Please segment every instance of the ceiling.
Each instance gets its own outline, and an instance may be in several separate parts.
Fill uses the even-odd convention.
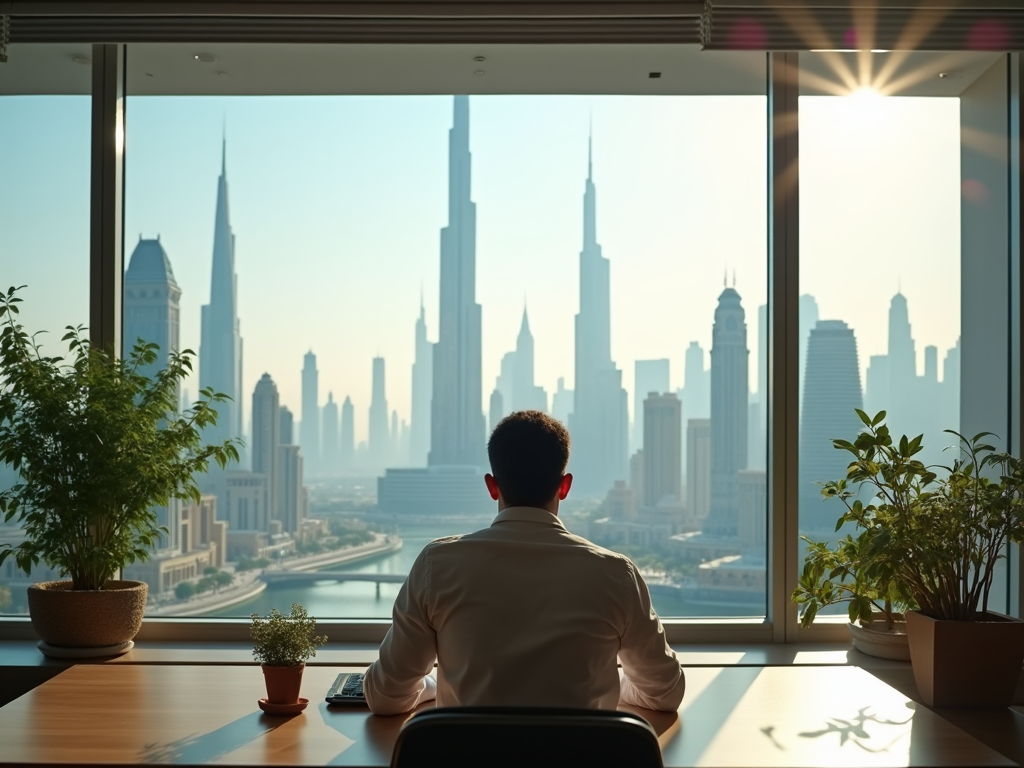
[[[764,95],[766,79],[766,58],[764,52],[702,51],[699,46],[646,44],[419,44],[366,44],[136,43],[127,45],[127,84],[129,95],[328,95],[351,94],[529,94]],[[879,84],[883,93],[918,96],[957,96],[1002,56],[986,52],[930,53],[866,53],[821,52],[800,55],[802,94],[849,93],[853,88]],[[92,52],[88,44],[10,44],[8,62],[0,65],[0,94],[89,94]]]

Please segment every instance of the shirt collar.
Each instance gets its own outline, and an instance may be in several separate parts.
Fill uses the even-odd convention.
[[[492,526],[504,522],[525,522],[542,524],[554,526],[564,529],[565,527],[560,518],[545,509],[532,507],[520,506],[516,507],[508,507],[501,511],[492,522]]]

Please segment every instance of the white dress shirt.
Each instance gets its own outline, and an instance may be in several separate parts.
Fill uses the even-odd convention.
[[[629,558],[600,547],[568,531],[556,515],[540,508],[510,507],[500,512],[490,527],[470,534],[439,539],[428,544],[417,558],[395,601],[392,624],[363,682],[369,708],[378,715],[405,712],[435,695],[433,678],[427,677],[437,659],[436,701],[438,706],[479,705],[553,706],[613,709],[621,702],[651,709],[675,710],[681,702],[685,684],[683,672],[652,607],[647,586]],[[621,661],[623,674],[619,675],[616,657]]]

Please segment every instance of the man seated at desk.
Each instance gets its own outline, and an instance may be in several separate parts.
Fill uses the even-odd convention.
[[[677,657],[668,644],[660,620],[652,608],[648,588],[631,560],[568,532],[558,517],[559,503],[568,496],[573,477],[566,473],[571,438],[563,424],[539,411],[513,412],[496,426],[487,446],[492,473],[484,476],[489,493],[498,503],[498,514],[491,526],[470,534],[439,539],[429,543],[416,560],[395,602],[392,625],[364,679],[364,692],[371,711],[382,715],[402,713],[436,697],[437,706],[521,705],[614,709],[619,702],[651,709],[676,710],[681,702],[686,682]],[[437,681],[429,675],[437,659]]]

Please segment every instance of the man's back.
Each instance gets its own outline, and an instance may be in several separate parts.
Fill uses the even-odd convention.
[[[567,531],[556,516],[541,508],[511,507],[500,512],[491,527],[463,536],[438,540],[428,545],[418,558],[396,602],[393,627],[382,645],[380,660],[368,670],[366,682],[367,698],[375,712],[411,709],[417,699],[410,685],[432,665],[435,652],[438,664],[437,705],[525,705],[614,708],[620,700],[651,708],[676,708],[682,696],[684,683],[677,659],[667,645],[645,585],[627,558],[599,547]],[[620,684],[616,654],[622,659],[625,678]]]
[[[600,548],[566,530],[555,517],[541,509],[511,508],[504,510],[492,526],[472,534],[434,542],[425,553],[430,577],[426,598],[426,610],[437,636],[439,698],[447,704],[480,705],[535,705],[614,708],[619,699],[619,679],[614,663],[626,625],[632,566],[626,558]]]

